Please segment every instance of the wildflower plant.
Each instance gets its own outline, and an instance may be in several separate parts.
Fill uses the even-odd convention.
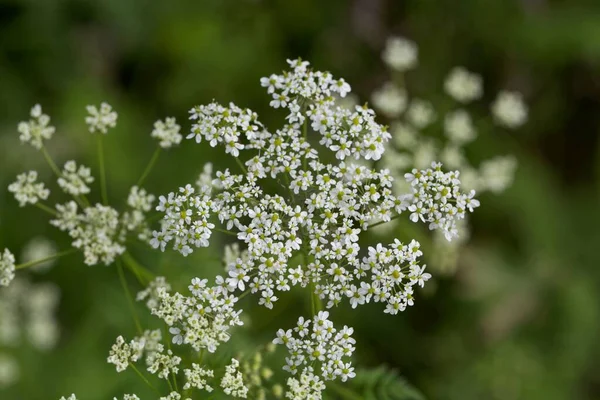
[[[382,163],[392,135],[367,104],[348,108],[339,102],[351,92],[350,84],[326,72],[314,71],[306,61],[292,60],[288,71],[260,79],[273,108],[286,110],[283,126],[270,131],[253,111],[230,104],[211,103],[193,107],[188,114],[193,126],[186,137],[192,145],[204,142],[221,149],[235,161],[232,168],[216,171],[206,162],[198,180],[157,198],[141,187],[161,152],[182,142],[181,128],[172,117],[156,122],[150,136],[158,140],[157,149],[137,183],[131,187],[123,210],[108,205],[102,139],[117,124],[117,115],[110,105],[88,106],[87,125],[98,141],[101,202],[90,201],[95,178],[90,168],[70,160],[60,170],[43,145],[55,131],[38,105],[31,112],[32,120],[19,126],[22,141],[31,143],[45,158],[56,175],[58,187],[72,198],[53,207],[46,202],[51,194],[33,171],[21,176],[9,188],[21,205],[32,204],[51,215],[51,224],[71,237],[73,249],[18,265],[8,249],[0,257],[1,284],[8,287],[17,270],[73,252],[81,253],[85,264],[115,266],[131,305],[138,335],[130,340],[118,336],[106,359],[119,373],[131,369],[163,399],[179,400],[219,390],[230,398],[264,398],[268,395],[293,399],[319,399],[331,380],[345,382],[356,375],[351,358],[357,346],[352,327],[335,324],[335,307],[355,307],[378,302],[383,313],[395,315],[414,305],[417,287],[423,287],[431,277],[422,261],[422,246],[417,240],[397,240],[361,247],[358,239],[371,229],[402,217],[440,233],[449,241],[457,239],[463,218],[480,205],[473,190],[462,190],[459,170],[445,170],[442,164],[433,160],[418,168],[406,168],[399,177]],[[278,346],[285,348],[286,389],[268,382],[273,373],[255,354],[252,363],[239,356],[218,367],[203,358],[231,340],[243,322],[240,300],[247,296],[270,310],[295,286],[310,299],[311,309],[298,316],[296,327],[284,327],[273,333],[269,352]],[[186,291],[175,290],[166,277],[156,277],[127,251],[130,241],[141,241],[162,252],[170,248],[184,256],[212,244],[214,232],[233,236],[237,242],[225,248],[223,272],[218,277],[194,277]],[[124,264],[143,286],[136,296],[167,329],[143,329],[135,311],[123,268]],[[393,41],[384,58],[399,72],[416,65],[416,47],[405,41]],[[406,113],[415,126],[425,127],[436,113],[428,103],[412,101]],[[397,101],[386,110],[395,113],[406,105]],[[154,207],[161,219],[153,224],[149,216]],[[404,192],[397,192],[397,180],[403,181]],[[124,399],[137,399],[137,395],[127,394]]]

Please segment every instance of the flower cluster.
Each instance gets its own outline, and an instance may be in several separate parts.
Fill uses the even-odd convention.
[[[73,237],[72,247],[83,250],[86,265],[94,265],[100,263],[111,264],[117,257],[125,252],[125,242],[129,234],[135,234],[139,240],[147,242],[151,235],[147,215],[152,208],[155,196],[148,193],[141,187],[133,186],[127,199],[127,209],[121,213],[106,204],[90,204],[86,196],[91,191],[89,186],[94,180],[90,169],[71,160],[66,162],[62,171],[58,169],[49,154],[45,153],[45,157],[57,177],[58,186],[74,199],[58,205],[53,209],[40,202],[47,199],[50,193],[43,183],[37,181],[38,175],[35,170],[17,176],[17,181],[7,187],[15,196],[20,205],[33,204],[54,216],[50,223]],[[86,107],[91,115],[85,118],[91,132],[99,131],[106,134],[108,128],[116,126],[117,115],[107,103],[102,103],[99,109],[93,106]],[[34,133],[44,131],[40,126],[47,128],[49,118],[41,112],[41,108],[37,105],[32,111],[32,115],[37,120],[19,123],[19,130],[31,133],[21,140],[31,141],[38,148],[42,147],[41,138],[49,139],[51,134]],[[174,143],[181,139],[176,139],[178,128],[173,118],[167,118],[165,123],[155,125],[153,136],[159,135],[162,141],[170,140]]]
[[[193,388],[200,390],[205,390],[208,392],[212,392],[213,388],[208,384],[207,379],[210,380],[214,377],[214,371],[212,370],[203,368],[199,365],[195,363],[192,363],[192,369],[184,369],[185,379],[186,377],[186,382],[183,387],[184,391]]]
[[[287,119],[292,122],[272,135],[257,121],[254,113],[231,105],[227,108],[213,104],[194,108],[191,117],[196,122],[189,137],[210,140],[211,145],[223,144],[232,154],[255,149],[260,151],[243,164],[243,174],[234,174],[228,170],[218,172],[211,183],[205,178],[198,192],[190,185],[159,199],[158,210],[164,213],[161,230],[153,233],[152,246],[164,249],[169,242],[185,256],[198,247],[206,247],[215,228],[215,216],[228,230],[235,229],[237,237],[248,246],[247,254],[228,263],[226,285],[231,289],[260,294],[259,303],[270,309],[278,299],[276,291],[288,291],[294,285],[306,286],[312,283],[318,296],[327,300],[327,307],[334,307],[344,298],[349,298],[354,306],[373,299],[387,303],[390,311],[404,309],[406,304],[412,304],[411,280],[402,281],[408,275],[421,275],[422,268],[411,255],[406,256],[403,243],[394,243],[398,253],[385,264],[372,268],[369,257],[361,259],[358,238],[374,221],[388,221],[410,207],[420,207],[424,201],[427,205],[429,228],[442,230],[449,239],[456,235],[456,221],[464,218],[464,199],[469,198],[459,191],[457,173],[435,177],[438,181],[412,186],[406,194],[399,196],[392,194],[393,178],[388,170],[376,171],[357,163],[344,161],[348,155],[368,160],[379,158],[389,134],[373,120],[373,111],[359,106],[354,113],[336,106],[330,98],[335,90],[340,95],[345,94],[344,86],[327,74],[310,71],[306,62],[292,61],[292,72],[263,79],[263,84],[275,99],[286,95],[285,103],[290,112]],[[302,131],[308,124],[322,136],[320,143],[335,153],[338,163],[324,164],[319,160],[318,153],[304,138]],[[274,179],[289,193],[288,197],[266,193],[259,180],[269,176]],[[371,277],[368,288],[363,287],[367,276]],[[244,145],[239,144],[245,135]]]
[[[147,329],[142,336],[136,337],[128,343],[125,340],[122,336],[117,337],[116,341],[113,345],[110,351],[107,359],[108,363],[115,365],[117,372],[121,372],[127,369],[130,364],[136,362],[145,356],[146,358],[146,363],[149,368],[155,364],[155,361],[161,358],[158,354],[164,353],[164,345],[160,342],[162,338],[160,330],[151,331]]]
[[[478,75],[470,72],[462,67],[455,67],[449,74],[444,85],[445,90],[452,98],[461,103],[467,103],[480,98],[483,94],[482,78]]]
[[[161,297],[160,296],[161,291],[167,292],[171,291],[171,285],[166,281],[165,277],[160,276],[153,279],[155,280],[150,281],[145,289],[137,293],[136,300],[139,301],[145,301],[146,307],[150,310],[157,308],[159,306]]]
[[[372,96],[372,101],[375,108],[388,118],[393,118],[398,116],[407,108],[407,99],[406,92],[401,88],[391,82],[387,82],[379,89],[374,92]]]
[[[167,149],[179,144],[182,139],[182,135],[178,132],[180,132],[180,125],[177,124],[175,118],[167,117],[164,122],[159,120],[155,122],[151,137],[158,139],[160,147]]]
[[[117,257],[125,252],[124,241],[119,236],[119,213],[111,207],[98,204],[84,208],[82,213],[78,213],[78,204],[74,201],[56,205],[58,213],[56,218],[49,222],[62,231],[66,231],[73,239],[72,246],[78,249],[83,249],[86,265],[94,265],[102,262],[107,265],[111,264]]]
[[[248,388],[244,385],[242,373],[238,370],[239,366],[239,361],[234,358],[231,360],[231,364],[226,367],[226,372],[222,379],[220,384],[225,394],[235,397],[243,398],[247,398]]]
[[[346,326],[338,332],[329,318],[329,312],[321,311],[311,320],[306,320],[300,316],[296,327],[285,331],[281,328],[277,333],[277,337],[272,343],[277,344],[284,344],[289,353],[284,369],[294,375],[301,372],[301,380],[313,381],[313,391],[325,389],[321,381],[329,381],[339,378],[344,381],[355,376],[354,369],[348,359],[353,353],[355,349],[355,341],[352,337],[353,329]],[[296,381],[292,386],[296,386]]]
[[[94,181],[94,177],[91,174],[91,170],[83,165],[77,166],[76,162],[71,160],[66,162],[63,169],[62,174],[58,179],[58,185],[68,194],[75,196],[83,195],[90,193],[90,189],[88,185]]]
[[[524,102],[521,94],[516,92],[502,91],[499,94],[492,107],[492,112],[496,121],[500,124],[508,128],[513,129],[520,127],[527,121],[527,108]]]
[[[441,228],[448,240],[457,235],[456,221],[464,218],[467,210],[471,212],[481,204],[474,197],[476,191],[473,190],[467,195],[461,193],[459,187],[458,171],[445,173],[441,169],[441,164],[433,162],[431,169],[423,170],[413,169],[412,173],[408,173],[404,176],[414,189],[412,197],[413,204],[409,206],[410,216],[414,223],[419,220],[429,223],[429,229]]]
[[[99,108],[90,104],[86,108],[89,115],[85,118],[86,125],[87,123],[91,133],[98,131],[104,134],[108,133],[108,128],[114,128],[116,125],[118,115],[108,103],[102,102]]]
[[[137,233],[138,239],[147,243],[151,236],[151,232],[147,218],[147,213],[150,211],[155,200],[155,196],[149,193],[144,189],[134,185],[130,190],[127,200],[127,204],[131,209],[124,212],[121,219],[121,227],[122,225],[121,237],[123,237],[128,231]]]
[[[413,68],[417,65],[418,59],[418,47],[412,42],[400,37],[390,37],[387,41],[385,48],[382,54],[382,58],[384,61],[391,69],[402,72]]]
[[[19,140],[23,143],[29,143],[38,150],[42,148],[44,140],[50,140],[55,132],[55,127],[50,125],[50,117],[42,112],[42,107],[38,104],[31,109],[30,115],[32,119],[26,122],[19,123],[18,127],[18,131],[20,134]]]
[[[29,171],[29,172],[17,175],[17,181],[16,181],[8,186],[8,190],[13,193],[20,206],[23,207],[28,204],[36,204],[38,201],[47,199],[50,193],[49,189],[46,188],[43,182],[37,182],[38,174],[36,171]]]
[[[0,253],[0,286],[8,286],[12,282],[15,277],[15,257],[8,249],[4,249],[3,253]]]
[[[176,292],[172,294],[163,289],[159,289],[160,302],[157,308],[153,309],[152,313],[165,321],[170,327],[170,331],[173,336],[173,342],[177,344],[188,344],[198,351],[205,348],[210,352],[215,352],[220,344],[229,340],[230,336],[230,327],[244,325],[240,318],[241,311],[233,308],[239,299],[232,294],[222,278],[217,278],[217,286],[207,286],[207,279],[194,278],[189,286],[191,296],[186,296]]]

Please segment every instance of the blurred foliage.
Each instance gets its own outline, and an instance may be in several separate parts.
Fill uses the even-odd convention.
[[[368,305],[356,311],[343,306],[333,318],[356,327],[358,365],[375,367],[385,364],[395,369],[429,399],[596,399],[600,397],[600,257],[599,208],[600,158],[600,3],[596,0],[204,0],[162,1],[141,0],[0,0],[0,187],[6,187],[21,170],[35,168],[50,177],[37,153],[19,144],[15,126],[38,101],[51,116],[59,131],[49,149],[60,163],[71,158],[96,166],[95,147],[83,125],[84,105],[109,101],[120,113],[118,128],[105,138],[111,199],[123,198],[150,158],[154,145],[148,138],[154,120],[175,115],[186,129],[186,110],[213,99],[255,109],[267,125],[275,126],[281,115],[268,109],[268,99],[258,84],[259,77],[283,69],[285,58],[300,56],[350,82],[363,101],[387,77],[379,55],[387,36],[401,33],[420,45],[420,67],[406,83],[415,92],[435,96],[447,71],[458,64],[484,75],[487,94],[505,87],[523,92],[530,106],[530,120],[525,129],[501,137],[486,135],[473,147],[473,158],[500,151],[517,155],[520,163],[514,187],[501,196],[485,195],[473,219],[472,241],[462,254],[455,276],[436,276],[432,286],[418,295],[416,306],[393,318]],[[108,399],[123,392],[136,392],[143,398],[153,398],[131,373],[118,374],[104,361],[116,335],[134,333],[114,268],[87,268],[74,255],[34,280],[55,282],[62,290],[59,318],[62,328],[61,342],[55,351],[42,355],[25,346],[11,350],[22,366],[22,380],[0,395],[1,400],[55,399],[75,391],[84,400]],[[56,239],[59,248],[67,248],[69,240],[49,226],[44,215],[19,207],[5,190],[0,192],[0,244],[18,253],[32,236],[44,235]],[[151,192],[164,193],[195,178],[204,162],[213,161],[217,167],[229,166],[204,144],[200,147],[184,145],[163,155],[147,186]],[[181,286],[192,276],[217,274],[221,249],[217,246],[184,259],[168,252],[157,258],[142,247],[134,249],[137,258],[166,272]],[[297,315],[287,310],[307,308],[306,299],[292,295],[268,313],[243,301],[253,319],[239,346],[251,350],[271,339],[275,328],[292,324]],[[419,399],[418,393],[383,369],[374,369],[347,386],[364,398]],[[333,390],[330,398],[344,398]]]

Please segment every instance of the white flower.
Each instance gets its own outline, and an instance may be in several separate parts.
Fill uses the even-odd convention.
[[[128,206],[135,210],[143,212],[149,212],[156,197],[152,194],[148,194],[146,190],[133,185],[130,190],[127,200]]]
[[[8,249],[4,249],[3,253],[0,253],[0,286],[7,287],[15,277],[15,257]]]
[[[204,280],[194,279],[190,287],[191,295],[187,297],[179,293],[170,294],[164,289],[158,291],[159,299],[158,306],[152,309],[152,313],[166,322],[171,327],[170,331],[177,338],[175,342],[192,346],[197,352],[204,348],[213,353],[221,343],[229,341],[230,335],[229,330],[233,327],[243,324],[239,316],[241,312],[233,308],[239,299],[229,293],[229,287],[225,284],[218,284],[223,281],[223,277],[217,277],[217,286],[207,287]]]
[[[239,362],[235,359],[231,359],[231,364],[226,367],[226,372],[221,381],[220,385],[223,389],[224,393],[233,397],[247,398],[248,392],[248,387],[244,383],[242,373],[238,370],[239,366]]]
[[[422,129],[433,123],[436,118],[436,114],[432,104],[424,100],[414,99],[409,106],[407,113],[407,119],[414,127],[418,129]]]
[[[109,353],[109,357],[107,358],[107,362],[115,365],[117,372],[121,372],[127,369],[129,365],[132,355],[132,351],[130,345],[126,343],[124,338],[120,336],[116,338],[116,343],[112,347]]]
[[[300,383],[306,376],[311,376],[316,382],[323,381],[330,381],[339,378],[344,381],[354,376],[351,363],[346,361],[354,352],[356,342],[352,337],[353,329],[345,326],[339,332],[329,319],[329,312],[320,311],[312,320],[305,321],[302,317],[293,331],[299,338],[294,337],[291,329],[284,333],[281,329],[273,343],[286,345],[289,355],[286,359],[286,364],[283,369],[293,375],[300,373]],[[297,392],[298,380],[287,381],[291,392]],[[313,389],[319,393],[326,387],[322,383]],[[318,366],[318,372],[312,368]]]
[[[494,193],[500,193],[507,189],[512,183],[514,179],[515,172],[517,165],[517,161],[514,156],[499,156],[488,160],[483,161],[480,166],[480,180],[485,189],[489,190]]]
[[[69,397],[65,398],[64,396],[59,399],[61,400],[78,400],[75,395],[76,394],[71,394]]]
[[[16,181],[8,186],[8,190],[14,194],[16,199],[21,207],[25,206],[27,204],[34,204],[41,200],[46,200],[51,192],[46,188],[43,182],[37,182],[38,175],[36,171],[29,171],[29,172],[18,175]]]
[[[82,214],[79,214],[77,205],[74,200],[62,205],[57,205],[57,217],[49,222],[63,231],[67,231],[73,239],[72,246],[78,249],[82,249],[85,257],[84,262],[88,265],[95,265],[100,262],[109,265],[120,255],[126,251],[123,243],[125,238],[121,235],[118,212],[113,208],[99,204],[85,208]]]
[[[444,86],[446,93],[460,103],[467,103],[482,97],[483,91],[482,79],[479,75],[470,72],[462,67],[455,67],[449,74],[445,81]]]
[[[405,110],[407,102],[407,96],[405,91],[399,88],[391,82],[386,82],[381,88],[373,92],[372,99],[374,107],[386,116],[390,118],[396,117],[402,113]]]
[[[167,282],[165,277],[159,276],[153,280],[149,282],[147,287],[143,290],[137,293],[136,298],[137,301],[146,301],[146,305],[150,310],[154,309],[158,307],[160,303],[160,294],[163,290],[167,292],[171,290],[171,285]]]
[[[51,139],[51,138],[55,132],[55,127],[49,125],[50,119],[48,115],[42,113],[41,105],[37,104],[31,109],[30,116],[33,118],[27,122],[20,122],[18,126],[18,131],[20,134],[19,140],[23,143],[27,142],[37,149],[41,149],[43,145],[43,141]]]
[[[85,119],[86,124],[88,124],[90,133],[98,131],[104,134],[108,133],[108,128],[114,128],[116,125],[118,115],[117,114],[108,103],[102,102],[98,110],[97,106],[89,105],[86,108],[89,115]]]
[[[461,145],[470,142],[476,138],[476,131],[470,116],[464,109],[460,109],[447,114],[444,121],[444,128],[446,136],[453,142]]]
[[[201,390],[205,390],[208,392],[212,392],[214,388],[207,384],[207,378],[214,378],[214,374],[213,370],[201,368],[198,364],[192,362],[192,369],[184,369],[184,373],[186,378],[186,382],[183,387],[184,390],[187,390],[191,388],[195,388]]]
[[[76,196],[87,194],[91,191],[88,185],[92,183],[94,179],[89,168],[82,165],[80,165],[78,169],[76,162],[71,160],[66,162],[61,175],[58,179],[59,186],[68,194]]]
[[[179,144],[182,139],[182,135],[178,132],[180,132],[180,125],[177,124],[175,118],[171,117],[167,117],[164,122],[159,120],[155,122],[151,137],[156,138],[160,141],[159,144],[161,147],[167,149]]]
[[[383,61],[392,69],[402,72],[413,68],[417,65],[418,49],[415,43],[404,38],[398,37],[389,37],[386,43],[386,46],[382,54]]]
[[[492,111],[495,121],[499,124],[508,128],[513,129],[520,127],[527,121],[528,112],[526,104],[524,103],[522,95],[517,92],[502,91],[498,95],[492,106]]]

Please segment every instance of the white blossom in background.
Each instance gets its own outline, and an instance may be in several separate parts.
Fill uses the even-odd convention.
[[[224,393],[233,397],[243,398],[247,398],[248,388],[244,385],[242,373],[238,370],[239,366],[239,361],[234,358],[231,362],[226,368],[226,372],[221,381],[220,385],[223,389]]]
[[[208,195],[212,191],[213,171],[213,166],[211,162],[204,164],[202,173],[199,176],[196,182],[196,188],[202,193],[203,190],[206,190]]]
[[[86,124],[88,124],[89,130],[92,134],[97,131],[105,134],[108,132],[108,128],[114,128],[116,125],[118,115],[108,103],[102,102],[99,108],[93,105],[88,105],[86,109],[89,115],[85,119]]]
[[[45,351],[49,350],[55,347],[58,341],[60,332],[55,316],[57,310],[60,297],[60,291],[57,286],[50,284],[37,284],[32,286],[26,298],[23,299],[25,311],[26,315],[30,316],[26,324],[25,329],[30,343],[37,349]]]
[[[76,394],[71,394],[70,396],[66,397],[62,396],[59,400],[78,400],[76,396],[74,395]]]
[[[460,109],[449,113],[445,116],[444,123],[444,131],[446,135],[451,141],[460,145],[463,145],[472,141],[476,138],[477,134],[470,115],[465,109]]]
[[[55,315],[58,304],[59,290],[55,285],[48,283],[33,283],[19,276],[7,287],[0,289],[0,348],[8,348],[26,344],[36,351],[47,351],[53,348],[58,341],[59,327]],[[0,353],[0,390],[17,382],[20,376],[20,370],[19,359],[7,354]],[[0,253],[0,265],[3,257]]]
[[[8,186],[9,192],[13,193],[20,206],[23,207],[28,204],[34,204],[41,200],[46,200],[50,194],[50,190],[46,188],[43,182],[37,182],[38,176],[37,171],[29,171],[29,172],[17,175],[17,180]]]
[[[447,145],[440,153],[439,157],[442,162],[450,168],[459,170],[462,167],[467,163],[465,155],[463,149],[458,145]],[[465,186],[463,174],[461,172],[461,182],[464,188]]]
[[[44,237],[39,236],[31,239],[24,247],[21,254],[21,259],[24,264],[32,261],[40,260],[56,254],[58,250],[54,242]],[[37,264],[29,269],[40,272],[49,270],[56,262],[55,258]]]
[[[483,94],[483,85],[481,76],[471,72],[462,67],[455,67],[449,74],[445,80],[444,87],[447,94],[460,103],[468,103],[474,100],[481,98]]]
[[[434,108],[430,102],[424,100],[418,99],[413,99],[410,104],[406,113],[407,120],[417,129],[421,129],[425,128],[431,124],[436,120],[437,116]]]
[[[499,193],[505,190],[512,185],[514,179],[515,171],[517,167],[517,159],[513,156],[499,156],[482,162],[480,167],[481,173],[481,177],[486,189],[494,193]]]
[[[42,112],[42,107],[37,103],[31,110],[30,115],[32,119],[26,122],[20,122],[17,129],[20,134],[19,140],[23,143],[29,143],[38,150],[42,148],[44,140],[50,140],[55,132],[55,127],[50,125],[50,117]]]
[[[501,125],[508,128],[513,129],[520,127],[527,121],[528,112],[526,104],[524,103],[522,95],[518,92],[502,91],[498,95],[492,106],[492,112],[496,122]]]
[[[403,89],[399,88],[391,82],[386,82],[381,88],[372,93],[372,102],[374,107],[384,115],[387,117],[392,118],[399,116],[405,109],[407,104],[407,97],[405,92]]]
[[[4,249],[4,250],[0,255],[0,286],[8,287],[15,277],[15,257],[8,249]]]
[[[83,195],[90,193],[90,189],[88,185],[94,181],[94,177],[91,174],[90,168],[80,165],[78,167],[75,161],[71,160],[66,162],[61,175],[58,179],[59,186],[68,194],[75,196]]]
[[[391,37],[388,38],[382,54],[382,59],[391,69],[402,72],[413,68],[417,65],[418,59],[418,49],[414,42],[401,37]]]
[[[0,389],[4,389],[12,385],[18,381],[20,376],[20,369],[18,364],[16,360],[12,357],[7,354],[0,353]]]
[[[133,186],[130,190],[127,200],[128,206],[135,210],[145,212],[149,212],[156,197],[153,195],[148,193],[145,189]]]
[[[180,125],[176,124],[176,119],[172,117],[167,117],[164,122],[159,120],[154,123],[154,128],[150,136],[159,140],[159,145],[163,148],[167,149],[179,144],[182,139],[182,135],[178,132],[180,132]]]

